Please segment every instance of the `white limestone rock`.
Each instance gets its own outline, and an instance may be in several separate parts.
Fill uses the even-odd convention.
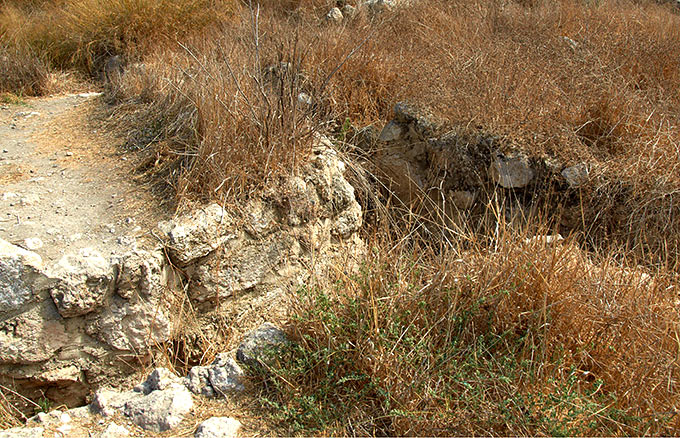
[[[31,251],[34,251],[43,247],[44,245],[43,241],[39,238],[35,237],[30,237],[32,238],[27,238],[24,240],[24,244],[27,249]]]
[[[172,325],[164,307],[161,303],[139,299],[132,301],[125,300],[115,297],[101,314],[86,327],[87,333],[98,338],[112,347],[118,350],[134,352],[138,354],[145,354],[149,347],[154,344],[164,342],[169,339]]]
[[[230,417],[213,417],[202,422],[197,429],[194,436],[196,438],[233,438],[238,437],[241,424],[238,420]]]
[[[168,268],[162,253],[159,251],[148,251],[136,249],[125,254],[119,259],[119,270],[116,287],[116,293],[125,299],[129,299],[137,293],[145,297],[150,297],[159,295],[166,284]]]
[[[211,204],[207,206],[194,211],[190,214],[170,221],[159,223],[159,228],[167,235],[167,244],[170,253],[178,263],[185,265],[214,251],[235,236],[229,233],[233,220],[226,210],[217,204]]]
[[[11,312],[16,310],[33,299],[37,281],[46,281],[47,277],[43,273],[43,266],[41,257],[37,254],[14,245],[4,240],[0,239],[0,313]]]
[[[403,126],[396,121],[393,120],[388,123],[382,130],[379,136],[379,141],[387,142],[391,142],[396,141],[402,138],[405,132]]]
[[[339,8],[335,7],[334,7],[327,13],[326,17],[326,21],[332,23],[338,24],[342,22],[343,20],[343,16],[342,12]]]
[[[182,384],[182,379],[171,372],[168,369],[159,367],[154,369],[143,383],[135,387],[135,391],[147,394],[157,390],[164,390],[171,387],[173,385]]]
[[[195,394],[211,398],[216,396],[215,392],[210,382],[209,373],[210,367],[206,366],[193,366],[185,379],[185,384],[190,391]]]
[[[138,400],[144,397],[144,395],[138,392],[132,391],[127,391],[121,392],[108,389],[100,389],[95,394],[92,402],[90,406],[92,411],[104,417],[109,417],[114,415],[119,412],[122,412],[126,404],[131,401]]]
[[[221,396],[226,397],[232,394],[245,390],[242,380],[244,373],[240,366],[226,353],[222,353],[217,355],[211,366],[197,366],[192,368],[185,380],[185,384],[189,390],[195,394],[210,397],[217,397]]]
[[[334,219],[333,226],[331,230],[332,234],[346,238],[356,232],[361,228],[363,216],[361,207],[358,203],[354,202],[339,213]]]
[[[57,281],[50,291],[55,304],[63,318],[83,315],[91,312],[100,307],[108,293],[114,289],[114,266],[97,251],[90,248],[85,248],[80,250],[78,254],[71,254],[64,256],[52,270],[51,274]]]
[[[267,240],[252,242],[238,242],[243,246],[237,246],[226,251],[221,256],[206,260],[201,264],[194,266],[187,270],[190,276],[194,280],[190,293],[191,298],[199,302],[203,302],[217,298],[227,298],[235,293],[247,290],[261,284],[272,270],[282,259],[286,253],[287,247],[292,244],[291,239],[282,234],[280,239],[274,238]]]
[[[567,183],[571,188],[578,188],[584,185],[588,181],[590,173],[590,167],[585,163],[580,163],[566,168],[562,170],[561,174]]]
[[[364,6],[368,8],[371,13],[380,13],[389,11],[393,9],[397,4],[397,0],[368,0],[363,3]]]
[[[230,357],[225,353],[217,354],[217,356],[208,370],[208,377],[211,385],[216,395],[220,395],[226,397],[234,393],[240,392],[245,389],[242,383],[244,372],[234,359]]]
[[[246,335],[237,349],[236,357],[239,362],[251,366],[257,366],[263,363],[267,363],[275,359],[278,350],[288,343],[289,341],[285,333],[278,327],[270,323],[264,323],[259,327]]]
[[[125,404],[124,411],[125,415],[131,419],[134,423],[146,430],[154,432],[162,432],[173,429],[179,425],[183,419],[184,415],[188,414],[193,407],[193,400],[188,389],[182,385],[174,384],[164,390],[156,390],[145,396],[129,401]]]
[[[54,352],[69,344],[71,340],[67,333],[61,317],[48,299],[41,306],[36,306],[25,312],[0,322],[0,363],[29,364],[46,361],[53,357]]]

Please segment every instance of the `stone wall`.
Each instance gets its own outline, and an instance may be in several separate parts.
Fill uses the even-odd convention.
[[[313,269],[332,262],[334,254],[360,252],[363,244],[356,234],[362,224],[362,211],[354,196],[354,190],[344,177],[345,167],[326,138],[320,138],[307,165],[297,175],[276,180],[264,193],[242,205],[231,207],[210,204],[158,225],[156,245],[132,245],[127,253],[106,258],[99,252],[86,248],[67,254],[54,266],[44,266],[40,255],[0,240],[0,379],[31,397],[43,396],[70,405],[82,404],[95,388],[130,372],[158,346],[171,339],[178,324],[175,302],[187,298],[197,310],[208,312],[234,295],[253,294],[275,288],[297,287],[307,279]]]

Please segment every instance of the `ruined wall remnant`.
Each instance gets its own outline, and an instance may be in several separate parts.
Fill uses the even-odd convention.
[[[107,257],[95,250],[86,248],[67,254],[54,266],[44,266],[41,255],[0,240],[0,377],[31,397],[41,393],[70,405],[81,404],[97,386],[131,370],[129,366],[146,357],[152,349],[172,339],[177,322],[174,305],[178,296],[188,298],[196,308],[210,309],[233,295],[298,285],[310,275],[311,270],[332,262],[334,254],[360,250],[361,242],[357,235],[362,223],[362,211],[354,196],[354,190],[344,177],[345,166],[325,138],[317,140],[312,159],[294,176],[274,181],[264,193],[237,208],[226,208],[217,204],[210,204],[158,225],[156,244],[138,248],[136,244],[126,253]]]

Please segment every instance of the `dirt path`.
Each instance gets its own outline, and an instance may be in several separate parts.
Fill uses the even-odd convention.
[[[138,239],[145,239],[150,228],[170,214],[161,210],[149,192],[133,179],[133,165],[118,147],[123,141],[109,132],[103,132],[95,120],[104,105],[99,95],[94,92],[29,100],[25,105],[0,105],[0,238],[40,254],[47,263],[55,262],[65,253],[88,247],[96,248],[105,256],[123,252]]]

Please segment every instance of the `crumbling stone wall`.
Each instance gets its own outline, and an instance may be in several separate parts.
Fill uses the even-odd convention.
[[[134,244],[127,253],[110,257],[88,248],[66,255],[54,266],[44,266],[40,255],[0,240],[0,378],[31,397],[40,394],[69,405],[81,404],[94,388],[128,372],[155,347],[171,339],[176,321],[172,304],[178,294],[184,294],[196,308],[208,310],[237,293],[254,293],[271,288],[300,285],[310,274],[310,266],[321,266],[335,254],[360,250],[361,242],[357,235],[362,223],[362,211],[354,196],[354,190],[344,177],[345,167],[327,139],[320,138],[307,165],[295,176],[277,180],[260,196],[243,205],[230,208],[214,204],[203,206],[173,220],[160,223],[155,235],[159,238],[157,245],[142,248]]]

